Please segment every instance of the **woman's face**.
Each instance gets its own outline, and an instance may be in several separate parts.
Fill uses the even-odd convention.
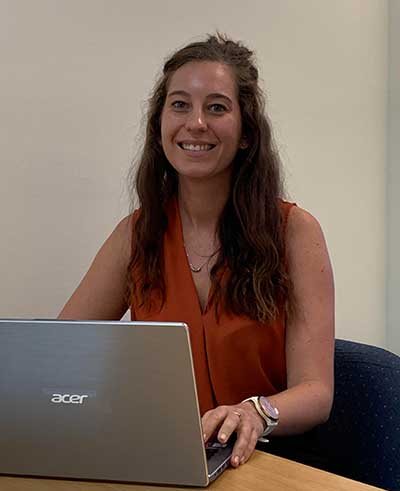
[[[239,148],[245,148],[245,143],[242,139],[242,125],[240,108],[238,103],[236,86],[231,68],[224,63],[208,62],[189,62],[178,69],[172,76],[168,86],[167,94],[161,117],[161,136],[162,146],[168,160],[178,173],[180,178],[205,179],[224,174],[229,177],[231,164]]]

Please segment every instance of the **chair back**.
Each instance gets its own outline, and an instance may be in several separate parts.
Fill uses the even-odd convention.
[[[331,471],[385,489],[400,490],[400,357],[386,350],[376,347],[344,340],[336,340],[335,351],[335,396],[330,418],[327,423],[318,428],[319,445],[324,446],[332,466]]]

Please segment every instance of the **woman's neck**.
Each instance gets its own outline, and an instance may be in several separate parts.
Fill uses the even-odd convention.
[[[178,195],[178,200],[182,223],[185,229],[190,229],[192,233],[198,233],[202,235],[206,232],[215,234],[220,216],[223,210],[229,195],[229,181],[225,179],[215,179],[211,181],[190,180],[181,178],[179,182]]]

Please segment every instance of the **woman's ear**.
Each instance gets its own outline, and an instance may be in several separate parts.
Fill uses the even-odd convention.
[[[246,149],[249,145],[247,138],[245,135],[243,135],[239,143],[239,148],[242,149]]]

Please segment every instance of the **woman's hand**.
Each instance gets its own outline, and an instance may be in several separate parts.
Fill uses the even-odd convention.
[[[219,443],[226,443],[233,432],[237,432],[237,438],[233,450],[231,461],[232,467],[237,467],[247,461],[253,453],[258,439],[264,431],[264,423],[251,402],[246,402],[241,404],[228,406],[226,405],[218,407],[205,413],[202,418],[202,423],[205,443],[216,433]]]

